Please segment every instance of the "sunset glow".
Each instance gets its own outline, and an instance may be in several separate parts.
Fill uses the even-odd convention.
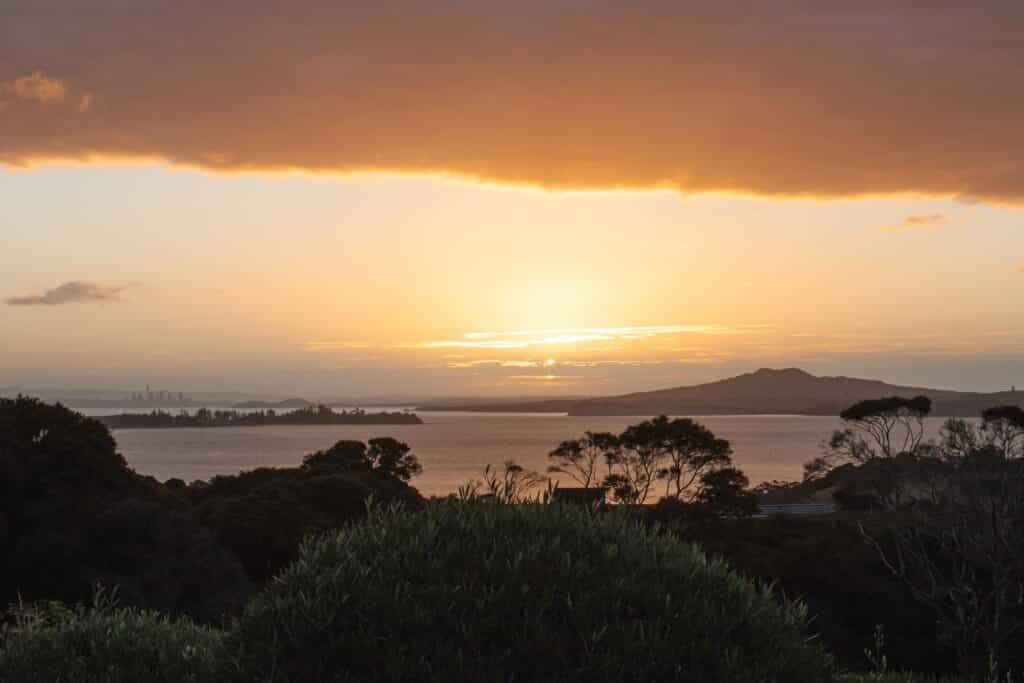
[[[1022,45],[1001,13],[951,1],[928,13],[909,2],[856,10],[856,22],[827,2],[764,14],[702,4],[522,3],[515,8],[456,3],[430,8],[435,32],[422,33],[425,5],[405,2],[393,15],[371,6],[308,2],[288,25],[232,2],[196,23],[196,3],[99,11],[66,7],[76,31],[56,30],[44,10],[25,5],[0,25],[0,213],[3,235],[0,323],[7,332],[0,367],[2,384],[230,386],[265,391],[377,394],[495,392],[553,374],[588,391],[618,391],[713,379],[764,365],[799,365],[823,374],[862,374],[943,386],[999,388],[1024,371],[1024,314],[1014,302],[1024,286],[1019,162],[1024,97],[1015,85]],[[993,47],[982,55],[963,48],[972,34]],[[92,47],[116,36],[119,49],[101,58]],[[608,26],[632,27],[608,41]],[[915,31],[872,31],[882,23]],[[142,21],[151,31],[123,30]],[[987,122],[964,127],[965,115]],[[177,40],[191,26],[187,48]]]

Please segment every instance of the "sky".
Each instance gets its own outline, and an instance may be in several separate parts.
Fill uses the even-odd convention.
[[[224,390],[306,396],[598,395],[708,381],[763,367],[801,367],[817,374],[873,377],[913,385],[985,390],[1024,385],[1024,89],[1024,11],[1017,2],[898,2],[549,2],[240,3],[14,0],[0,3],[0,387],[156,387],[185,392]]]

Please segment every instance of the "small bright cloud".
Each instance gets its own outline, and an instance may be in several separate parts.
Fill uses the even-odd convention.
[[[78,113],[89,112],[95,101],[94,93],[81,90],[75,91],[66,80],[48,75],[43,70],[37,70],[32,73],[7,81],[0,81],[0,112],[18,101],[46,105],[70,104]]]
[[[63,101],[68,93],[69,87],[66,81],[48,76],[43,71],[36,71],[29,75],[24,76],[5,82],[0,83],[0,93],[12,96],[18,99],[42,103],[51,103]]]
[[[941,213],[931,213],[927,214],[919,214],[908,216],[900,223],[893,225],[884,226],[874,229],[875,232],[886,232],[890,233],[917,230],[935,229],[950,226],[951,222],[947,216]]]

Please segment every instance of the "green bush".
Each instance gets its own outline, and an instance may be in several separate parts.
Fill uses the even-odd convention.
[[[171,619],[152,612],[130,609],[77,609],[73,611],[51,605],[46,610],[30,609],[17,612],[15,624],[6,628],[0,641],[0,683],[202,683],[223,680],[218,671],[227,661],[220,632],[199,626],[185,619]]]
[[[647,530],[615,512],[603,514],[569,507],[536,505],[511,506],[450,500],[434,502],[422,511],[378,510],[364,522],[304,544],[298,559],[249,604],[231,638],[239,656],[239,680],[252,681],[701,681],[756,683],[760,681],[810,682],[827,680],[830,662],[821,649],[805,640],[806,614],[801,606],[776,602],[768,589],[748,582],[692,546]]]

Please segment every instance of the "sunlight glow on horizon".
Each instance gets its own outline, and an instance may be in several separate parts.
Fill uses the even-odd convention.
[[[0,306],[0,324],[13,332],[0,366],[6,384],[139,385],[139,377],[190,388],[208,383],[244,387],[357,387],[363,393],[387,388],[515,391],[510,375],[561,376],[586,392],[640,389],[714,378],[763,366],[797,365],[830,374],[867,374],[874,368],[929,367],[935,383],[956,383],[952,358],[1014,358],[1024,340],[1024,316],[992,303],[1024,282],[1018,271],[1024,246],[1017,210],[951,201],[905,200],[827,202],[681,195],[671,192],[553,194],[523,192],[427,178],[322,181],[301,177],[224,177],[155,167],[91,168],[77,166],[1,174],[8,248],[0,257],[5,280],[0,299],[24,299],[76,280],[107,288],[137,282],[116,301],[49,306]],[[957,229],[871,232],[871,226],[946,222]],[[548,358],[557,359],[558,373],[544,369]],[[983,387],[1000,380],[994,368]]]

